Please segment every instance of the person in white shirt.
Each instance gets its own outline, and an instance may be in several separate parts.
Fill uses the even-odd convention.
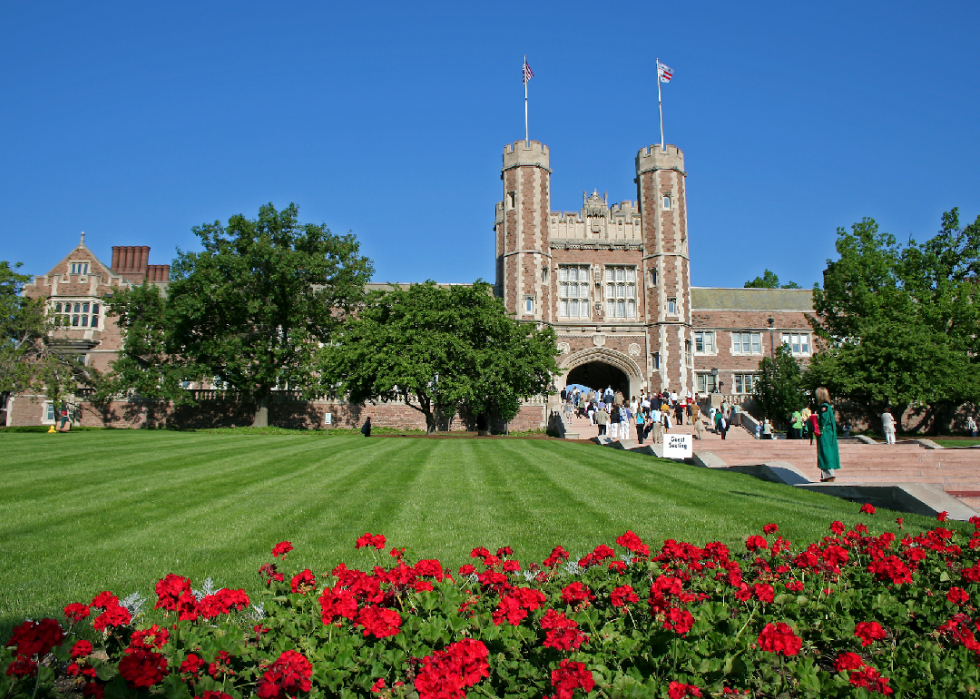
[[[966,426],[972,437],[976,438],[978,435],[978,426],[976,421],[972,415],[968,416]]]
[[[881,416],[882,426],[886,444],[896,444],[896,426],[894,417],[887,408]]]
[[[662,412],[659,410],[651,410],[650,415],[650,419],[652,423],[652,427],[653,443],[657,444],[662,443],[663,434],[662,423]]]

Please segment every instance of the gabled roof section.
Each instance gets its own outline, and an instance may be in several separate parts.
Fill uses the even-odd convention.
[[[812,290],[806,289],[721,288],[691,287],[691,300],[692,310],[699,311],[713,310],[813,312]]]
[[[102,263],[95,254],[85,244],[85,232],[80,233],[80,243],[64,257],[44,275],[39,275],[50,277],[62,274],[62,270],[67,263],[76,260],[83,260],[91,263],[89,275],[100,274],[107,280],[113,276],[117,276],[110,268]]]

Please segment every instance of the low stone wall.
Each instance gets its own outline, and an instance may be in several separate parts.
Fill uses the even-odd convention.
[[[103,407],[84,400],[78,405],[77,424],[84,426],[126,428],[155,428],[167,426],[188,429],[250,426],[255,410],[254,401],[218,398],[199,402],[196,406],[174,406],[168,402],[134,399],[114,401]],[[269,425],[297,429],[321,429],[325,427],[325,414],[330,414],[332,428],[359,428],[367,417],[371,417],[373,426],[410,430],[426,430],[425,417],[420,411],[404,403],[368,403],[360,405],[343,402],[284,400],[271,402],[269,409]],[[30,400],[27,396],[18,396],[11,406],[10,426],[42,425],[43,399]],[[545,428],[547,424],[546,406],[542,403],[529,403],[522,406],[509,425],[510,431],[525,431]],[[463,414],[455,416],[449,426],[449,431],[476,431],[475,417]],[[504,431],[505,425],[493,425],[494,431]]]

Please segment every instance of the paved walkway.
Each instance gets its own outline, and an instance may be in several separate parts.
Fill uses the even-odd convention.
[[[598,426],[590,425],[587,418],[573,416],[571,422],[572,428],[579,433],[581,439],[592,439],[598,436]],[[694,444],[695,451],[706,445],[723,441],[720,436],[707,428],[708,423],[706,419],[702,418],[702,423],[705,427],[703,440],[699,442],[695,437]],[[745,429],[738,427],[729,430],[724,441],[757,441]],[[672,425],[670,429],[665,432],[668,434],[696,434],[693,424],[686,423],[686,417],[684,425]],[[637,437],[636,426],[631,422],[627,439],[636,441]]]

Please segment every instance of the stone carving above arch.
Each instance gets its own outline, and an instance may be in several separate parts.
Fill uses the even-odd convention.
[[[606,340],[605,335],[597,334],[593,336],[593,344],[598,347],[604,346]]]
[[[640,345],[636,343],[631,343],[628,347],[628,351],[629,355],[633,357],[637,357],[640,355],[641,351]]]
[[[570,351],[570,346],[568,342],[561,341],[557,345],[557,349],[561,355],[567,355]]]
[[[563,357],[558,364],[564,370],[571,370],[581,365],[591,362],[603,362],[619,369],[632,379],[642,379],[643,375],[638,365],[628,356],[620,352],[602,347],[595,347],[576,352]]]

